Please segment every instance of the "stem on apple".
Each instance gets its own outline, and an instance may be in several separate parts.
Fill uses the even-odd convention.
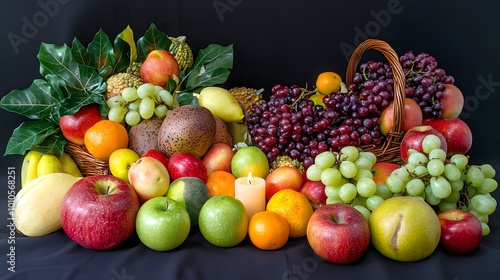
[[[107,195],[113,192],[114,192],[115,188],[117,187],[115,186],[114,185],[112,189],[110,185],[107,185],[106,192],[105,190],[105,195]]]

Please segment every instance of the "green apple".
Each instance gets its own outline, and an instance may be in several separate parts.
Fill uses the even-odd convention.
[[[172,199],[165,197],[155,197],[145,202],[140,208],[137,214],[136,221],[136,231],[139,238],[142,243],[149,248],[158,251],[166,251],[171,250],[181,245],[187,238],[191,228],[189,216],[185,208],[179,203]]]
[[[110,171],[112,175],[121,179],[129,183],[128,177],[128,173],[131,166],[140,156],[133,150],[126,148],[122,148],[114,151],[111,154],[108,162]]]
[[[408,196],[396,196],[386,200],[373,210],[369,218],[369,224],[371,232],[371,239],[374,246],[380,253],[391,259],[399,261],[408,262],[419,261],[431,255],[435,250],[439,243],[441,232],[440,222],[436,213],[432,207],[420,198]]]
[[[269,163],[266,154],[256,146],[246,146],[238,149],[234,155],[231,161],[231,172],[236,178],[245,177],[251,172],[252,176],[264,178],[265,179],[269,173]]]
[[[223,247],[233,247],[240,243],[246,237],[248,228],[248,217],[243,203],[239,200],[232,196],[226,195],[212,196],[202,207],[199,214],[199,228],[202,235],[208,242],[216,246]]]
[[[198,225],[198,218],[200,210],[204,204],[210,197],[210,193],[207,186],[200,178],[196,177],[181,177],[171,182],[168,190],[166,194],[166,197],[176,200],[180,204],[185,207],[190,217],[192,227],[193,226]]]

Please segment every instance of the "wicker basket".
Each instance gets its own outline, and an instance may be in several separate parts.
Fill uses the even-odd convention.
[[[368,39],[360,44],[358,46],[351,55],[346,72],[346,83],[350,84],[354,76],[361,57],[366,50],[375,50],[381,52],[387,60],[392,69],[394,82],[393,93],[394,91],[394,127],[388,134],[385,139],[380,145],[366,145],[359,147],[364,150],[373,152],[377,157],[378,161],[383,161],[392,162],[400,164],[402,163],[400,152],[400,145],[404,132],[403,127],[405,92],[405,74],[399,61],[399,57],[392,47],[384,41],[376,39]]]
[[[67,140],[65,147],[65,152],[71,156],[79,168],[83,176],[104,175],[111,174],[109,170],[109,166],[108,162],[98,159],[94,157],[83,147],[73,143]]]

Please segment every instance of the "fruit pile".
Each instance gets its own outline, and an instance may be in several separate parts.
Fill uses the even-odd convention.
[[[325,72],[318,75],[315,90],[307,90],[296,85],[288,86],[277,84],[272,88],[269,100],[252,108],[245,118],[254,144],[265,152],[271,162],[278,156],[285,154],[309,167],[319,153],[329,150],[337,151],[345,146],[379,145],[393,127],[394,95],[394,77],[389,64],[371,60],[360,65],[359,71],[355,73],[350,84],[346,86],[338,74],[331,72]],[[406,115],[404,125],[405,131],[420,124],[424,118],[454,118],[458,116],[463,105],[462,94],[453,84],[454,80],[442,68],[438,68],[436,60],[426,53],[415,55],[410,51],[399,57],[405,73],[405,111]]]
[[[0,107],[36,119],[23,123],[12,135],[5,154],[24,154],[21,187],[16,196],[13,218],[19,233],[33,237],[63,230],[71,240],[91,250],[111,250],[136,233],[143,245],[157,251],[169,251],[182,245],[193,228],[197,228],[205,240],[216,247],[234,247],[247,237],[252,244],[261,250],[279,250],[292,238],[304,238],[321,258],[336,263],[352,263],[363,255],[371,243],[383,255],[399,261],[417,261],[429,256],[440,242],[449,251],[469,253],[478,247],[482,236],[489,235],[488,217],[496,210],[496,201],[491,194],[497,187],[495,170],[490,164],[474,165],[467,155],[472,142],[471,130],[458,118],[463,106],[463,95],[430,55],[407,52],[400,59],[406,74],[406,102],[400,164],[380,161],[374,153],[363,149],[367,145],[379,145],[393,126],[393,75],[388,64],[372,61],[363,63],[348,86],[335,72],[319,73],[314,90],[275,85],[267,101],[260,90],[243,87],[228,89],[218,86],[226,81],[232,65],[232,48],[212,45],[194,55],[183,37],[169,37],[153,25],[135,42],[129,26],[112,42],[101,30],[87,48],[76,40],[72,47],[43,44],[39,54],[42,74],[47,80],[37,80],[27,89],[13,91],[0,100]],[[79,154],[67,155],[69,145],[75,146],[92,157],[107,164],[105,175],[81,172],[83,165],[93,166],[94,162],[79,163]],[[241,197],[236,184],[241,179],[250,187],[264,187],[255,199],[259,206],[251,212],[247,197]],[[18,106],[23,99],[31,100],[29,107]],[[63,80],[70,72],[75,81]],[[52,64],[49,57],[61,57]]]

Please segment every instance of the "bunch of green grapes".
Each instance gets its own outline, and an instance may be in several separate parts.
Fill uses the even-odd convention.
[[[434,135],[427,135],[422,142],[422,152],[414,150],[409,150],[408,162],[392,172],[385,184],[389,192],[393,195],[403,195],[420,197],[432,206],[436,207],[437,212],[443,212],[450,209],[461,209],[473,213],[481,222],[483,229],[483,235],[489,234],[488,218],[496,209],[497,201],[490,194],[497,188],[498,184],[494,178],[496,172],[490,164],[474,165],[469,164],[469,158],[462,154],[456,154],[448,158],[445,151],[441,149],[440,139]]]
[[[325,191],[327,198],[327,204],[337,203],[339,202],[351,205],[362,213],[366,219],[374,209],[383,201],[392,195],[381,185],[377,185],[373,179],[372,167],[376,163],[377,159],[374,153],[362,150],[354,146],[345,146],[338,152],[326,151],[321,153],[316,156],[312,165],[307,168],[306,173],[307,178],[312,181],[321,181],[325,186]]]
[[[165,117],[172,108],[174,103],[174,99],[171,93],[160,86],[156,86],[151,83],[144,83],[137,88],[131,87],[124,88],[121,93],[121,94],[108,99],[107,103],[110,108],[107,116],[109,120],[119,122],[126,121],[124,122],[130,126],[136,125],[142,120],[149,119],[155,116],[159,118]]]

